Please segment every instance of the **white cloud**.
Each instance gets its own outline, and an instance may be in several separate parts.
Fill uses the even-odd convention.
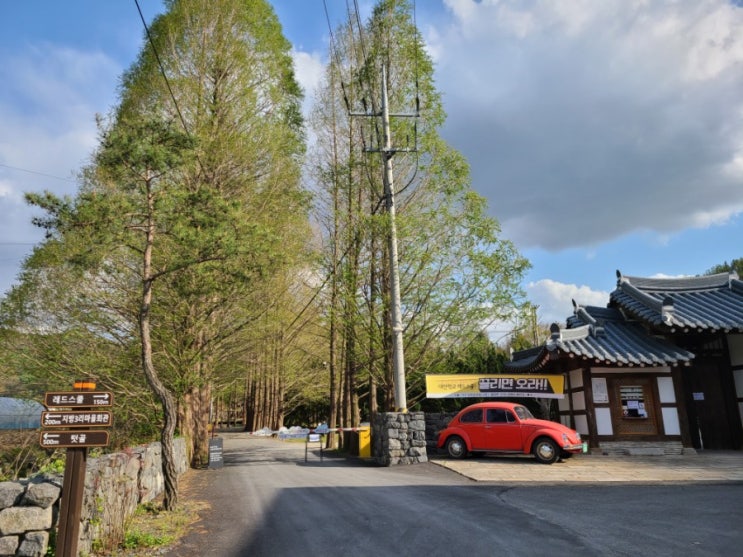
[[[0,67],[0,122],[0,214],[4,217],[0,221],[0,293],[6,291],[17,274],[20,263],[44,234],[30,223],[37,212],[23,202],[23,193],[48,190],[60,195],[74,194],[77,188],[74,177],[93,151],[97,140],[95,113],[108,111],[114,101],[117,81],[122,68],[101,52],[86,52],[47,43],[18,46],[18,50],[9,51],[7,46],[0,53],[4,62]]]
[[[443,136],[470,159],[474,188],[488,197],[506,235],[522,248],[538,246],[551,250],[594,245],[641,230],[670,233],[686,228],[722,225],[743,211],[742,171],[743,136],[743,10],[724,0],[544,0],[536,3],[517,0],[445,0],[455,20],[426,33],[430,52],[437,62],[437,81],[445,94],[448,122]]]
[[[592,306],[605,307],[609,300],[609,292],[598,291],[584,285],[580,286],[573,284],[560,283],[550,279],[544,279],[528,283],[526,289],[529,300],[538,307],[537,316],[540,323],[548,324],[555,323],[565,323],[566,318],[573,314],[572,300],[582,306]]]
[[[305,94],[304,105],[303,110],[304,114],[308,114],[310,108],[314,102],[314,97],[316,89],[320,83],[324,75],[326,62],[320,54],[293,50],[292,55],[297,80],[303,89]]]
[[[0,180],[0,198],[5,197],[9,198],[14,197],[15,193],[11,185]]]

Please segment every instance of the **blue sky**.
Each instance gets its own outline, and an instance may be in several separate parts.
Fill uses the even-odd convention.
[[[599,2],[580,0],[416,0],[416,19],[436,66],[436,81],[449,117],[441,135],[470,162],[474,189],[488,198],[491,213],[500,220],[504,234],[534,265],[523,284],[542,322],[563,321],[572,310],[571,298],[584,305],[605,305],[616,281],[615,269],[634,276],[693,275],[743,255],[743,8],[725,0],[603,0]],[[28,0],[3,3],[0,39],[0,293],[11,287],[22,261],[42,235],[29,222],[34,213],[23,203],[22,192],[49,189],[58,194],[73,194],[77,187],[72,177],[93,150],[96,141],[95,114],[107,112],[115,104],[119,77],[134,61],[143,43],[143,27],[134,0]],[[293,46],[297,75],[306,90],[308,107],[327,56],[328,28],[323,0],[276,0],[272,3]],[[325,0],[333,25],[345,18],[346,0]],[[139,0],[147,23],[165,8],[160,0]],[[371,2],[359,0],[364,19],[369,13]]]

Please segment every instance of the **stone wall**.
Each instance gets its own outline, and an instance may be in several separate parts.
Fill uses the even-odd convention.
[[[123,452],[88,459],[87,464],[78,549],[80,556],[91,553],[95,540],[120,540],[123,536],[125,522],[139,504],[150,501],[162,493],[164,484],[161,469],[161,448],[158,442]],[[58,520],[60,495],[62,490],[62,477],[39,476],[29,480],[0,482],[0,556],[17,556],[32,557],[45,555],[51,531],[55,528]],[[176,466],[179,474],[185,472],[188,466],[184,439],[175,439]]]
[[[425,437],[428,454],[436,454],[438,451],[436,447],[438,439],[438,432],[446,428],[458,411],[454,411],[452,412],[436,413],[430,412],[425,414]]]
[[[426,443],[424,412],[397,413],[376,413],[372,426],[372,457],[377,464],[384,466],[427,462]]]

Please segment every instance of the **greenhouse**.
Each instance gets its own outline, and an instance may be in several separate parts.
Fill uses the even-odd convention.
[[[40,426],[41,412],[45,409],[42,405],[36,401],[25,399],[19,399],[7,397],[0,397],[0,430],[19,429],[38,429]]]

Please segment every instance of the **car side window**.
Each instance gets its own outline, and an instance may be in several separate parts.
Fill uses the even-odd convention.
[[[502,409],[487,409],[487,421],[490,423],[507,423],[507,414],[506,410]]]
[[[460,419],[460,423],[478,423],[482,422],[483,414],[482,409],[475,409],[464,414]]]

